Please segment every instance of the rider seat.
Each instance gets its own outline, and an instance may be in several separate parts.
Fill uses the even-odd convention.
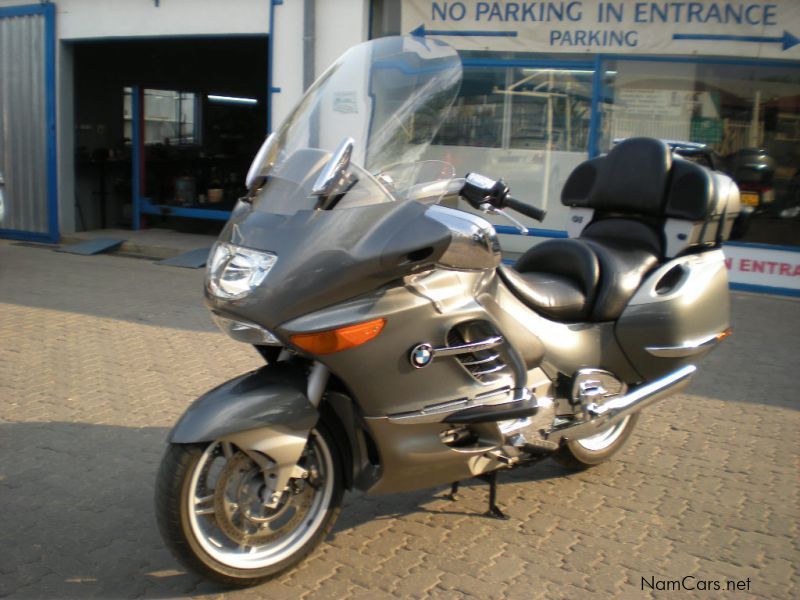
[[[562,321],[611,321],[618,318],[645,277],[667,258],[701,245],[716,244],[727,237],[733,219],[724,217],[730,204],[732,218],[738,211],[738,190],[734,193],[725,176],[716,174],[688,161],[674,158],[665,142],[648,138],[632,138],[617,145],[607,155],[584,162],[570,174],[562,192],[562,203],[573,208],[572,221],[582,226],[577,238],[547,240],[526,251],[512,268],[501,267],[501,276],[519,299],[534,310],[552,319]]]

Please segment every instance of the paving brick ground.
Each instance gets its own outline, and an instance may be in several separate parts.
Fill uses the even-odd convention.
[[[800,301],[735,293],[733,305],[736,335],[710,357],[688,391],[647,411],[628,447],[612,461],[585,473],[567,473],[550,461],[501,476],[500,501],[512,518],[504,523],[480,517],[485,501],[484,484],[467,484],[457,504],[441,499],[443,488],[376,498],[348,495],[341,519],[329,540],[296,570],[259,588],[229,593],[184,572],[165,549],[156,530],[152,507],[153,481],[169,427],[195,396],[232,376],[261,364],[255,352],[216,333],[201,303],[202,272],[157,266],[145,260],[115,256],[81,257],[0,242],[0,596],[23,598],[167,598],[189,596],[216,598],[448,598],[721,597],[800,598],[800,434],[800,418],[797,379],[800,351]],[[723,591],[682,593],[642,591],[642,578],[661,584],[688,576],[687,582],[720,581]],[[725,592],[727,581],[749,582],[749,591]]]

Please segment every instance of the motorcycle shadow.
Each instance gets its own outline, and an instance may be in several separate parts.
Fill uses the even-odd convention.
[[[220,594],[220,587],[186,572],[165,548],[156,525],[153,506],[154,481],[169,431],[168,427],[135,427],[67,422],[0,422],[0,483],[2,544],[0,550],[0,597],[40,598],[44,597],[165,598],[188,595]],[[440,498],[450,486],[387,496],[367,497],[360,493],[350,493],[330,539],[374,521],[384,521],[416,513],[481,518],[488,484],[473,478],[462,483],[459,503]],[[565,470],[549,461],[498,476],[498,503],[509,500],[508,484],[542,481],[565,475]]]
[[[490,485],[479,477],[460,480],[455,499],[450,497],[451,485],[442,485],[418,491],[392,494],[384,496],[371,496],[358,492],[346,496],[342,513],[331,535],[336,535],[373,521],[390,520],[414,513],[498,520],[487,512]],[[528,484],[563,478],[574,472],[559,465],[547,458],[512,470],[497,471],[497,503],[501,508],[515,496],[516,484]]]
[[[169,430],[165,427],[133,427],[67,422],[0,422],[0,496],[2,508],[0,512],[0,597],[38,598],[133,597],[162,598],[220,592],[219,588],[185,572],[172,557],[161,540],[154,517],[153,498],[155,477]]]
[[[220,587],[189,574],[175,561],[162,542],[155,521],[153,505],[154,481],[169,430],[165,427],[133,427],[67,422],[0,422],[0,447],[3,459],[0,465],[0,530],[4,541],[0,547],[0,595],[27,598],[56,597],[159,598],[220,593]],[[487,483],[474,479],[463,481],[459,503],[441,498],[450,486],[370,498],[356,492],[345,496],[345,506],[330,539],[373,521],[385,521],[415,513],[482,518]],[[499,475],[498,502],[509,501],[508,484],[542,481],[565,475],[564,469],[549,461]]]

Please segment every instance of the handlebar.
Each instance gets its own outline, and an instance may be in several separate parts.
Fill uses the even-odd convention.
[[[503,207],[511,209],[540,222],[543,221],[546,215],[546,210],[544,210],[517,200],[507,195],[503,203]]]
[[[537,221],[543,221],[546,215],[546,211],[519,201],[509,196],[509,189],[502,179],[496,181],[477,173],[467,173],[460,194],[470,205],[477,209],[492,211],[503,214],[502,209],[507,208],[514,210]],[[505,215],[524,231],[527,229],[510,216]]]

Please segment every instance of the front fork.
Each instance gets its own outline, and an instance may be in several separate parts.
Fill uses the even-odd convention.
[[[274,427],[264,427],[258,429],[235,433],[225,437],[221,441],[231,443],[238,447],[260,467],[263,473],[264,480],[271,489],[263,505],[271,509],[277,508],[292,479],[308,479],[309,472],[298,464],[308,440],[308,436]],[[330,373],[326,366],[314,360],[309,372],[306,394],[310,404],[316,409],[321,401],[329,380]],[[283,349],[276,362],[288,359],[290,353]]]
[[[309,374],[307,392],[307,396],[311,404],[316,408],[318,408],[329,380],[330,373],[327,367],[320,362],[314,361]]]

